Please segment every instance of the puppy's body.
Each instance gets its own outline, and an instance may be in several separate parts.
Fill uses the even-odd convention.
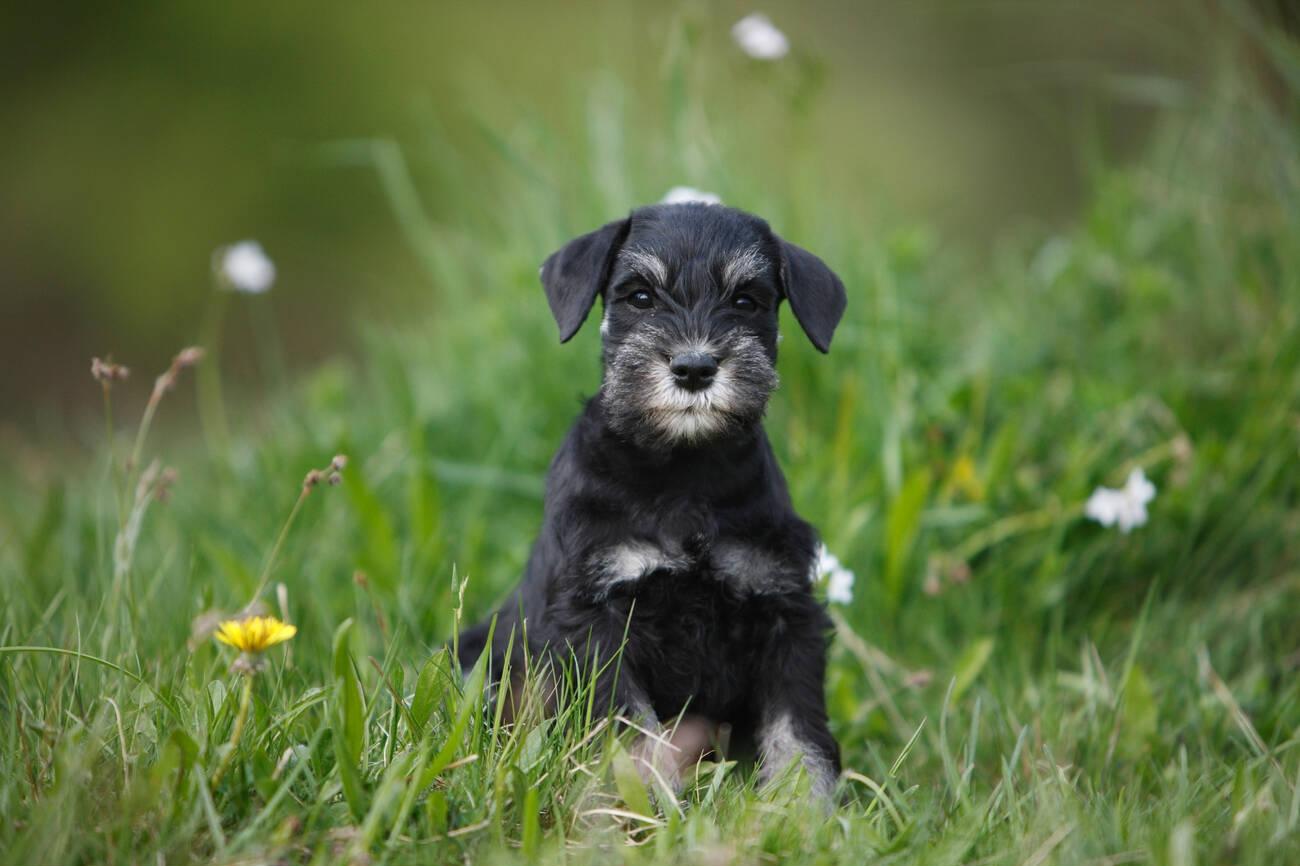
[[[726,208],[695,205],[649,208],[574,242],[547,261],[542,277],[565,339],[575,331],[598,294],[605,299],[605,381],[566,438],[549,469],[544,521],[520,587],[499,611],[492,650],[498,672],[513,631],[516,648],[524,634],[534,657],[550,653],[599,673],[597,706],[614,706],[650,725],[687,711],[752,735],[768,776],[800,758],[821,795],[830,793],[839,769],[838,749],[828,729],[823,697],[824,660],[829,619],[810,591],[816,534],[793,510],[783,477],[760,422],[775,376],[777,303],[789,296],[808,334],[824,350],[831,334],[810,320],[818,291],[828,293],[830,330],[843,307],[843,289],[820,261],[774,237],[761,220]],[[799,267],[821,266],[823,285],[791,287],[792,256],[808,257]],[[462,662],[468,663],[486,647],[486,623],[461,637]],[[518,650],[511,666],[519,670],[524,655]],[[622,649],[618,664],[604,664]]]

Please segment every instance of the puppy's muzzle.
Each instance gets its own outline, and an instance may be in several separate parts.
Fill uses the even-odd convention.
[[[672,358],[669,367],[676,383],[680,387],[692,392],[701,391],[711,385],[718,370],[718,361],[707,353],[695,351],[679,354]]]

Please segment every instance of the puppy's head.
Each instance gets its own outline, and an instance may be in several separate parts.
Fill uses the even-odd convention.
[[[759,422],[775,384],[779,303],[787,299],[807,336],[820,351],[826,352],[846,304],[843,284],[818,257],[777,237],[762,219],[721,205],[692,204],[652,205],[574,240],[545,260],[540,275],[563,342],[573,337],[598,297],[602,297],[605,375],[600,397],[609,423],[619,433],[644,444],[698,443],[721,438]]]

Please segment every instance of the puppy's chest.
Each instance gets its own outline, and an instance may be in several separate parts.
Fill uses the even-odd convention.
[[[631,540],[598,547],[589,557],[586,570],[595,596],[635,595],[652,582],[661,583],[666,579],[706,582],[724,587],[740,597],[791,591],[806,583],[809,564],[799,562],[800,557],[792,551],[768,548],[749,540],[725,537],[709,539],[689,537],[682,539]]]

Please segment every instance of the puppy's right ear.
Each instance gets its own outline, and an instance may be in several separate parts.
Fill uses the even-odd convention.
[[[630,227],[630,218],[609,223],[596,231],[578,237],[547,258],[541,267],[540,274],[550,308],[559,328],[561,342],[567,342],[578,330],[586,318],[596,298],[607,282],[613,262]]]

